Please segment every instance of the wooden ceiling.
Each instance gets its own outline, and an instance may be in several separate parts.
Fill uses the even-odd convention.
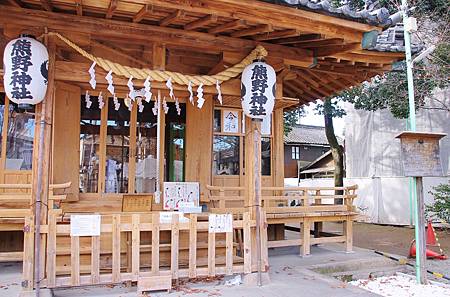
[[[287,7],[251,0],[246,1],[230,0],[200,0],[196,1],[170,0],[0,0],[0,34],[0,45],[24,31],[42,34],[45,27],[62,33],[94,54],[106,58],[113,56],[115,61],[136,67],[152,67],[152,43],[159,42],[165,43],[167,48],[166,69],[191,74],[214,74],[239,61],[258,44],[262,44],[269,52],[268,62],[276,69],[279,79],[283,81],[283,96],[289,98],[288,102],[293,102],[291,98],[297,98],[299,103],[304,104],[333,94],[391,69],[393,63],[404,58],[402,53],[370,52],[361,48],[363,33],[381,29],[368,25]],[[57,58],[62,61],[87,62],[61,43]]]

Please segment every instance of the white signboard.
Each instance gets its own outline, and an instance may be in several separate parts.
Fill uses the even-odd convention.
[[[179,216],[179,222],[182,223],[188,223],[189,221],[189,219],[183,216],[185,215],[181,212],[170,211],[168,212],[160,212],[160,223],[162,224],[167,223],[171,223],[173,215],[176,214]]]
[[[179,211],[185,213],[201,213],[202,211],[202,207],[200,206],[196,206],[194,202],[193,201],[187,202],[182,201],[182,202],[179,203]]]
[[[222,132],[231,133],[238,133],[239,131],[239,120],[238,111],[224,110],[223,113],[223,123]]]
[[[180,206],[180,202],[194,202],[194,205],[197,206],[199,205],[199,182],[164,182],[164,195],[163,200],[164,204],[163,206],[164,210],[178,210]]]
[[[70,220],[70,236],[100,236],[101,215],[71,215]]]
[[[233,230],[232,222],[233,222],[232,214],[210,214],[209,217],[209,233],[219,233],[232,232]]]

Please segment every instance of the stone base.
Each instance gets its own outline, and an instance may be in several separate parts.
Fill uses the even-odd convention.
[[[252,286],[257,286],[258,284],[258,274],[256,271],[255,273],[245,274],[243,277],[243,282],[245,285]],[[270,280],[269,273],[265,272],[263,272],[262,271],[261,276],[262,285],[266,285],[270,283]]]
[[[45,289],[40,289],[40,297],[52,297],[54,296],[52,291],[51,289],[43,288]],[[22,291],[19,295],[19,297],[35,297],[36,295],[36,291],[34,290],[30,291]]]

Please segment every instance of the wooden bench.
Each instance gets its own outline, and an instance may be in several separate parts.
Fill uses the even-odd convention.
[[[31,188],[32,190],[32,184],[0,184],[0,230],[5,236],[7,231],[11,236],[11,232],[18,231],[23,231],[25,218],[31,216],[33,210]],[[49,186],[48,209],[51,209],[57,212],[61,210],[54,208],[59,208],[59,203],[67,198],[65,194],[54,194],[55,190],[61,190],[63,191],[71,186],[71,182],[62,184],[53,184]],[[9,261],[21,261],[23,256],[22,247],[16,244],[8,251],[0,250],[0,262]],[[14,239],[19,238],[19,235],[15,234]],[[22,241],[17,240],[17,244]],[[4,237],[1,235],[0,239]],[[20,251],[16,250],[20,248]]]
[[[345,250],[348,252],[352,251],[352,245],[353,231],[352,226],[354,218],[358,215],[353,206],[353,200],[357,197],[356,193],[357,185],[345,187],[262,187],[262,208],[266,213],[268,225],[282,225],[284,230],[284,225],[300,224],[301,238],[284,240],[284,231],[281,237],[268,242],[268,248],[291,246],[301,246],[301,255],[310,255],[310,246],[315,244],[341,242],[345,244]],[[245,187],[229,187],[207,186],[209,191],[210,211],[220,213],[229,213],[238,214],[244,212],[248,207],[245,203]],[[343,222],[343,234],[322,233],[323,222]],[[310,238],[311,224],[314,224],[314,238]],[[288,227],[292,230],[298,228]],[[343,192],[337,195],[336,192]]]

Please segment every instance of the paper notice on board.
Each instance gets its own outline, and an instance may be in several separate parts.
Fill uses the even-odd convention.
[[[101,215],[70,215],[70,236],[100,236]]]
[[[179,223],[188,223],[189,221],[189,219],[185,217],[184,218],[184,213],[180,212],[169,211],[165,212],[166,211],[161,211],[160,214],[160,223],[163,224],[168,223],[172,223],[172,218],[174,214],[177,214],[179,217]]]
[[[232,220],[233,222],[232,214],[210,214],[209,217],[209,233],[222,233],[231,232],[233,231]]]

